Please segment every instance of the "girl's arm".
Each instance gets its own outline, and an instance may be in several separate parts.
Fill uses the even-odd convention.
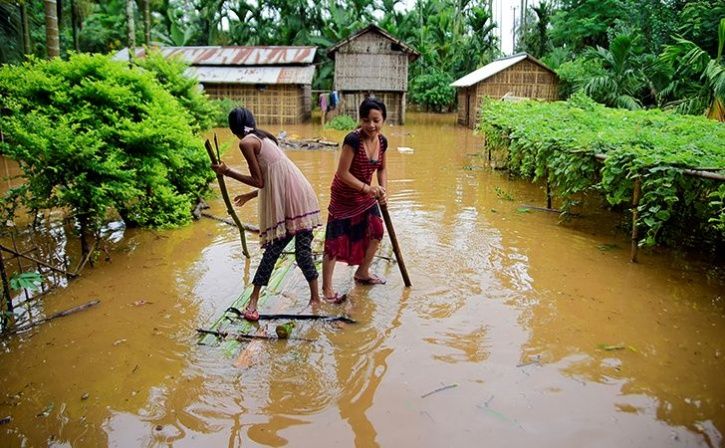
[[[236,205],[240,207],[244,205],[244,204],[254,198],[258,197],[259,190],[254,190],[250,192],[236,196],[235,196],[234,200],[233,200],[235,204]]]
[[[250,186],[260,188],[264,188],[264,180],[261,173],[261,169],[258,162],[256,154],[256,150],[262,147],[259,140],[255,139],[247,139],[240,142],[240,148],[247,162],[250,171],[250,175],[246,175],[238,171],[228,167],[222,162],[217,165],[211,165],[215,172],[230,177]]]
[[[342,150],[336,174],[345,184],[356,190],[374,197],[380,196],[383,192],[381,187],[368,185],[355,177],[350,171],[350,169],[355,153],[352,147],[347,144],[344,144]]]

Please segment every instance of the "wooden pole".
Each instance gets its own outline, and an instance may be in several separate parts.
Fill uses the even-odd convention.
[[[638,217],[638,208],[641,192],[641,180],[639,177],[634,180],[634,188],[632,202],[632,221],[631,244],[631,260],[633,263],[637,263],[638,251],[638,231],[637,227]]]
[[[4,300],[0,301],[0,331],[5,331],[8,325],[8,320],[9,314],[13,313],[12,295],[9,286],[9,282],[6,271],[2,251],[0,251],[0,275],[2,279],[3,286],[2,297]]]
[[[551,209],[552,207],[552,196],[549,178],[548,171],[547,169],[546,176],[546,187],[547,205],[547,209]]]
[[[406,287],[411,287],[411,282],[408,275],[397,239],[389,213],[386,204],[380,204],[380,207],[393,248],[394,253]]]
[[[16,328],[9,332],[3,334],[2,336],[7,336],[21,332],[29,329],[41,324],[52,320],[57,318],[64,317],[89,308],[96,305],[101,302],[98,300],[91,300],[93,301],[62,311],[58,312],[48,317]]]
[[[246,258],[251,258],[247,247],[244,231],[244,227],[233,209],[226,187],[223,175],[219,174],[216,174],[221,193],[227,209],[227,212],[233,220],[239,230],[243,253]],[[218,164],[219,162],[216,157],[212,148],[211,144],[207,138],[205,143],[205,147],[212,164]]]

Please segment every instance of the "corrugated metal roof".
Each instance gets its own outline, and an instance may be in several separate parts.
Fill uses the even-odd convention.
[[[278,67],[225,67],[193,66],[188,69],[187,73],[191,76],[195,77],[199,82],[207,84],[214,83],[255,84],[311,84],[315,70],[315,66],[310,66],[298,67],[294,66]]]
[[[528,57],[526,54],[521,54],[506,58],[494,61],[475,71],[468,74],[452,83],[451,87],[468,87],[478,83],[512,66]]]
[[[548,67],[544,63],[527,53],[520,53],[504,58],[498,59],[459,79],[451,83],[451,87],[469,87],[482,81],[526,59],[556,75],[556,72]]]
[[[202,47],[161,47],[157,49],[166,57],[179,56],[190,65],[221,66],[254,66],[277,65],[291,65],[312,64],[316,53],[317,47],[297,46],[206,46]],[[123,49],[116,54],[113,59],[128,60],[128,49]],[[136,57],[144,57],[146,51],[142,48],[136,48]]]

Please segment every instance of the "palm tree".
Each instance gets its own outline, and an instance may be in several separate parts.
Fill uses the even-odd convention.
[[[718,35],[718,48],[716,57],[712,58],[706,51],[691,41],[677,36],[674,44],[666,46],[660,58],[664,62],[675,69],[672,77],[672,81],[661,93],[661,99],[675,99],[665,103],[664,107],[673,107],[681,113],[694,114],[699,114],[703,113],[710,118],[725,122],[725,61],[723,57],[723,49],[725,45],[725,17],[719,22]]]
[[[45,9],[46,33],[47,53],[49,59],[60,56],[59,29],[58,27],[57,4],[56,0],[44,0]]]
[[[609,106],[634,110],[642,107],[638,94],[645,86],[644,77],[641,70],[635,48],[635,37],[631,34],[621,34],[614,37],[610,43],[608,50],[598,46],[593,55],[595,59],[600,59],[607,73],[590,79],[584,86],[585,92],[594,99]]]

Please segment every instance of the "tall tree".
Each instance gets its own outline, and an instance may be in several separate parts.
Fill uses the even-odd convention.
[[[134,0],[126,0],[126,9],[127,31],[129,57],[130,61],[135,55],[135,48],[136,44],[135,37],[134,5]]]
[[[44,0],[45,10],[46,36],[47,55],[49,59],[60,56],[60,46],[57,8],[57,4],[56,0]]]
[[[610,106],[624,108],[632,110],[641,108],[641,92],[646,86],[639,57],[638,37],[631,34],[622,34],[614,37],[607,50],[599,46],[593,56],[600,60],[606,72],[604,75],[592,78],[585,86],[586,93],[596,100]]]
[[[28,56],[31,52],[31,48],[30,27],[27,7],[26,0],[21,0],[19,3],[21,21],[22,31],[23,53]]]
[[[150,46],[151,40],[151,19],[150,4],[150,0],[142,0],[143,6],[144,28],[144,37],[146,47]]]

